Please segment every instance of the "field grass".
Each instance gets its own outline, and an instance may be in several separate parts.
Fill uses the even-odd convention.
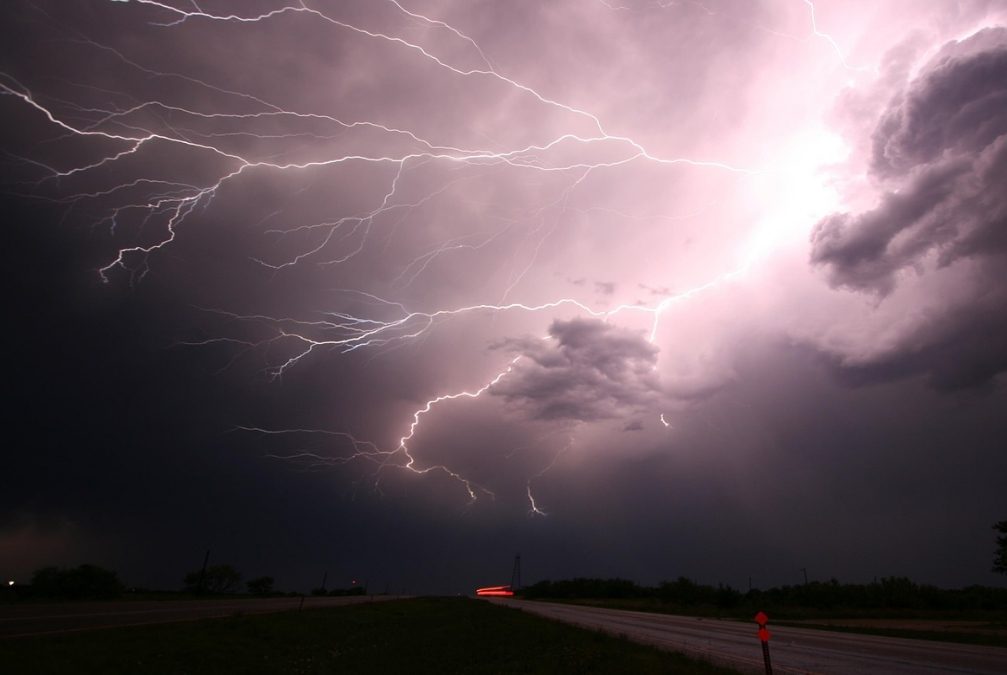
[[[851,626],[815,623],[802,623],[782,621],[775,625],[780,625],[847,633],[853,633],[891,637],[935,641],[950,642],[975,645],[1001,647],[1007,647],[1007,638],[1003,633],[995,634],[972,632],[964,630],[945,631],[933,630],[921,630],[906,628],[891,628],[860,626]],[[999,624],[989,624],[989,628],[1004,628]]]
[[[536,617],[520,611],[465,598],[422,598],[370,604],[139,627],[108,629],[52,636],[0,640],[0,669],[5,675],[92,674],[206,675],[221,673],[265,674],[380,673],[632,673],[674,673],[682,675],[724,675],[735,672],[689,658]]]

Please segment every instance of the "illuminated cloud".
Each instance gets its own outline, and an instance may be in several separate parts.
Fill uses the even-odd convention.
[[[0,511],[78,516],[94,541],[118,540],[125,559],[142,548],[168,587],[211,545],[260,561],[268,537],[276,570],[306,560],[290,588],[317,586],[316,570],[366,566],[415,581],[414,591],[471,590],[476,567],[510,561],[518,544],[541,575],[622,574],[630,550],[642,577],[683,574],[737,584],[749,574],[790,584],[800,566],[846,578],[921,571],[939,580],[976,580],[946,549],[986,563],[975,524],[1001,518],[1005,379],[1005,8],[987,0],[689,2],[289,0],[9,0],[0,23],[0,158],[6,230],[0,267],[8,292],[8,379],[23,445],[7,459],[13,484],[0,492]],[[737,572],[738,549],[752,552],[752,570]]]
[[[825,269],[833,286],[887,296],[901,284],[914,288],[923,283],[918,278],[950,274],[964,275],[963,288],[939,303],[893,344],[869,358],[850,365],[848,377],[871,380],[928,372],[934,385],[945,388],[982,385],[1007,368],[1007,345],[1003,340],[1007,302],[1007,160],[1007,31],[988,29],[960,43],[948,43],[906,88],[895,96],[874,130],[871,168],[882,191],[877,207],[858,214],[836,213],[819,222],[812,235],[811,262]]]
[[[592,421],[614,418],[654,405],[660,398],[660,386],[654,370],[659,350],[649,343],[642,333],[621,328],[593,319],[574,319],[567,321],[554,321],[549,330],[551,340],[527,339],[505,341],[500,347],[522,355],[511,374],[489,390],[534,419]]]
[[[961,56],[950,48],[898,97],[882,118],[873,136],[874,152],[872,167],[886,189],[877,208],[858,215],[834,214],[820,223],[813,234],[812,262],[828,267],[833,284],[886,293],[894,286],[894,273],[912,265],[936,249],[940,265],[948,265],[960,258],[1002,254],[1007,243],[1003,233],[1007,215],[1007,195],[1000,189],[1007,174],[1007,31],[988,31],[1004,40],[998,47]],[[986,42],[987,32],[963,43]]]

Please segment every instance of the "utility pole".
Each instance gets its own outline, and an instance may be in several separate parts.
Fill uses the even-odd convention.
[[[204,590],[205,579],[208,562],[210,555],[210,549],[207,549],[204,558],[196,589],[196,594],[202,594]]]
[[[512,572],[511,591],[515,592],[521,588],[521,558],[520,554],[516,554],[514,561],[514,564]]]
[[[802,571],[804,576],[804,584],[806,585],[808,584],[807,569],[805,568],[801,568]]]
[[[323,592],[326,591],[327,577],[327,571],[325,571],[323,575],[323,579],[320,587]]]

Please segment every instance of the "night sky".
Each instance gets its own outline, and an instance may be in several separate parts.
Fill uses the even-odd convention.
[[[524,580],[620,575],[646,584],[683,576],[744,589],[833,577],[849,583],[898,574],[941,586],[1003,583],[991,571],[995,523],[1007,513],[1007,2],[730,1],[190,0],[10,0],[0,10],[0,184],[3,219],[5,439],[0,477],[0,575],[23,580],[41,565],[90,562],[114,568],[131,585],[175,589],[204,556],[296,591],[366,579],[376,591],[457,592],[509,581],[513,555],[522,554]]]

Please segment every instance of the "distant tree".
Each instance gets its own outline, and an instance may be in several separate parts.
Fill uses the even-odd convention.
[[[263,596],[273,593],[274,578],[269,576],[264,576],[255,579],[249,580],[246,584],[248,592],[254,595]]]
[[[187,591],[193,592],[222,593],[233,592],[241,582],[241,575],[233,566],[225,564],[213,565],[206,568],[205,575],[200,569],[186,574],[183,580]]]
[[[91,564],[83,564],[75,568],[68,569],[53,567],[40,568],[34,572],[31,583],[31,594],[36,597],[74,600],[79,599],[105,599],[117,597],[121,593],[123,588],[115,572]]]
[[[906,577],[883,577],[880,583],[881,602],[883,607],[900,608],[911,608],[919,606],[919,586]]]
[[[60,591],[60,569],[56,567],[51,566],[38,569],[33,573],[31,581],[32,594],[39,597],[55,597],[59,595]]]
[[[997,547],[995,551],[993,567],[992,571],[1007,575],[1007,520],[996,523],[993,528],[1001,535],[997,537]]]
[[[710,600],[714,593],[714,589],[709,586],[701,585],[684,576],[680,576],[675,582],[662,582],[657,589],[658,595],[663,601],[685,605],[692,605],[701,604]]]
[[[715,594],[715,602],[717,607],[722,608],[731,608],[735,607],[740,603],[742,596],[740,592],[734,589],[729,585],[719,584]]]

